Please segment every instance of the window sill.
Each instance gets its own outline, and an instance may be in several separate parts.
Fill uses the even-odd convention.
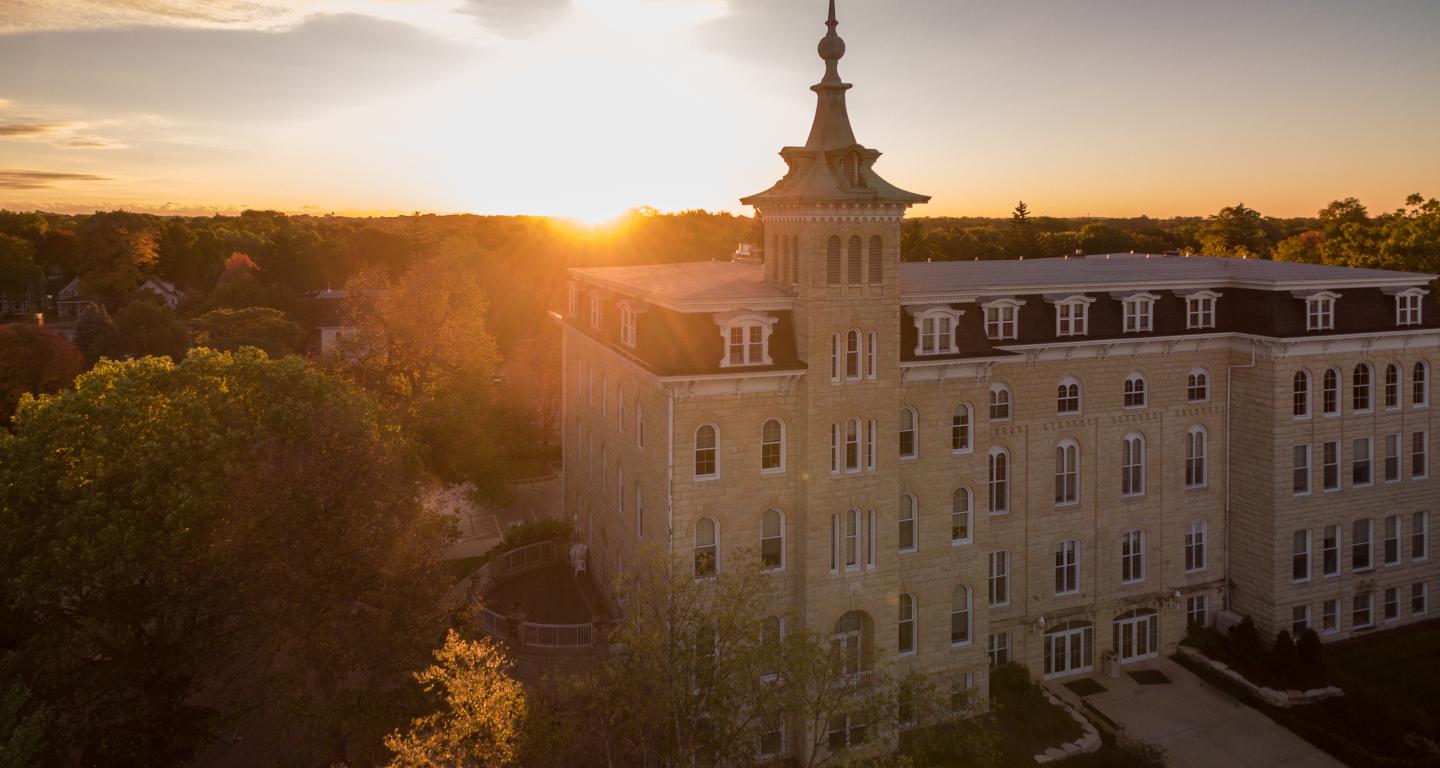
[[[953,457],[954,456],[960,456],[973,455],[975,449],[971,448],[963,448],[961,449],[952,449],[951,453]]]
[[[763,476],[780,476],[786,474],[786,469],[783,467],[780,468],[768,469],[762,469],[759,473]]]
[[[1191,485],[1184,486],[1184,491],[1187,493],[1201,493],[1210,491],[1211,489],[1207,482],[1207,484],[1195,485],[1191,486]]]
[[[950,543],[951,547],[958,547],[973,544],[973,538],[969,539],[952,539]]]
[[[1055,504],[1055,508],[1059,510],[1066,510],[1080,507],[1080,500],[1075,500],[1073,501],[1062,501],[1064,502],[1057,501]]]
[[[698,483],[711,482],[721,479],[717,473],[716,475],[695,476],[693,480]]]

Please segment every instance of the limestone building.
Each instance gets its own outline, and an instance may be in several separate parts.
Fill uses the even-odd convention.
[[[848,119],[832,2],[815,118],[806,144],[781,150],[789,171],[775,186],[745,199],[764,223],[762,259],[573,270],[564,321],[566,504],[591,548],[591,568],[603,582],[615,576],[643,542],[659,542],[693,561],[698,578],[728,568],[741,551],[756,553],[808,626],[828,632],[864,666],[883,658],[983,690],[991,663],[1016,659],[1048,679],[1149,658],[1173,648],[1189,623],[1211,623],[1223,611],[1254,616],[1264,633],[1313,626],[1328,641],[1426,616],[1439,570],[1431,541],[1432,363],[1440,346],[1440,323],[1425,289],[1432,275],[1220,258],[1124,254],[1019,261],[903,263],[900,233],[906,210],[929,199],[894,187],[876,174],[878,152],[857,142]]]

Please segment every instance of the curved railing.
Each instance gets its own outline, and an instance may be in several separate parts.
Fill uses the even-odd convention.
[[[480,628],[488,634],[524,647],[574,649],[587,649],[593,647],[595,634],[593,622],[578,624],[542,624],[524,621],[515,621],[489,608],[481,607],[477,621]],[[569,543],[559,538],[517,548],[497,555],[475,572],[473,587],[482,597],[501,584],[516,577],[568,559]]]

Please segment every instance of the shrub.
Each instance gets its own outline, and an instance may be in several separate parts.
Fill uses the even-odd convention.
[[[1314,629],[1308,628],[1300,636],[1296,648],[1299,667],[1303,674],[1312,679],[1321,675],[1323,671],[1323,645]]]
[[[485,562],[506,552],[540,542],[556,539],[568,541],[573,537],[574,531],[571,521],[560,519],[545,519],[524,522],[506,530],[501,540],[483,555]]]
[[[1231,629],[1229,633],[1232,650],[1237,660],[1245,664],[1261,664],[1264,660],[1264,648],[1253,619],[1249,616],[1245,616],[1241,622]]]
[[[1269,659],[1273,672],[1288,684],[1295,683],[1299,675],[1300,664],[1295,644],[1289,632],[1282,629],[1277,635],[1276,639],[1269,652]]]

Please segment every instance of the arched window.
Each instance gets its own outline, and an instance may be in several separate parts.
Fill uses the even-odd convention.
[[[898,549],[902,552],[916,551],[917,545],[917,502],[913,495],[905,493],[899,497],[898,514]]]
[[[713,425],[703,425],[697,429],[695,436],[694,457],[694,472],[696,479],[714,478],[718,476],[718,431]]]
[[[839,655],[844,673],[848,676],[855,676],[870,666],[868,656],[873,627],[866,614],[859,611],[849,611],[836,622],[832,636],[832,649]]]
[[[763,515],[760,547],[761,551],[762,567],[766,570],[779,570],[784,568],[784,520],[783,513],[777,509],[769,509]]]
[[[1310,375],[1307,371],[1302,369],[1295,372],[1293,379],[1293,406],[1292,410],[1294,418],[1308,418],[1310,414]]]
[[[1360,412],[1372,410],[1372,398],[1371,393],[1372,371],[1368,364],[1362,363],[1353,368],[1352,379],[1352,407],[1354,411]]]
[[[1002,421],[1011,419],[1011,411],[1012,401],[1010,389],[1005,384],[995,384],[990,387],[989,396],[989,418],[993,421]]]
[[[1334,415],[1339,413],[1339,373],[1337,369],[1332,368],[1325,371],[1322,378],[1322,412],[1326,415]]]
[[[962,404],[956,407],[952,417],[952,452],[967,452],[971,450],[971,407],[967,404]]]
[[[1145,478],[1145,450],[1144,437],[1137,433],[1131,433],[1124,438],[1122,448],[1122,495],[1131,496],[1144,494]]]
[[[1074,414],[1081,412],[1081,387],[1079,381],[1072,377],[1065,377],[1057,387],[1057,414]]]
[[[951,626],[951,642],[952,646],[968,644],[971,640],[971,619],[972,595],[970,587],[965,585],[956,586],[952,593]]]
[[[860,419],[852,417],[846,420],[845,441],[845,468],[847,472],[858,472],[860,468]]]
[[[1188,430],[1186,439],[1185,482],[1186,487],[1195,488],[1206,486],[1207,481],[1207,433],[1203,427],[1195,426]]]
[[[898,627],[898,642],[897,647],[900,655],[910,655],[916,652],[916,602],[913,595],[903,592],[899,597],[898,615],[897,619]]]
[[[1400,407],[1400,366],[1394,362],[1386,365],[1384,383],[1384,401],[1386,409],[1396,409]]]
[[[1208,385],[1209,379],[1208,372],[1204,369],[1198,368],[1192,370],[1187,377],[1187,401],[1192,402],[1206,402],[1209,398],[1209,390]]]
[[[1055,451],[1055,503],[1061,505],[1078,503],[1079,478],[1078,443],[1071,439],[1065,439],[1058,444]]]
[[[762,428],[761,456],[762,472],[773,473],[783,472],[785,455],[784,444],[785,431],[783,423],[777,419],[767,419]]]
[[[851,329],[846,336],[845,365],[845,377],[850,380],[857,380],[861,378],[861,331]]]
[[[1002,448],[992,448],[989,457],[988,481],[989,489],[989,514],[1003,514],[1009,511],[1009,460],[1008,452]]]
[[[875,235],[870,238],[869,245],[869,282],[873,285],[880,285],[883,280],[883,242],[881,236]]]
[[[1412,406],[1421,407],[1428,405],[1428,368],[1425,362],[1415,362],[1412,371]]]
[[[847,283],[851,285],[857,285],[862,284],[864,273],[862,246],[862,239],[858,236],[852,236],[849,240],[848,244],[847,267]]]
[[[1146,392],[1146,381],[1143,375],[1137,372],[1127,376],[1123,386],[1123,403],[1125,408],[1136,408],[1145,407],[1147,401]]]
[[[914,408],[906,407],[900,410],[899,453],[900,459],[913,459],[917,454],[918,441],[917,428],[918,417]]]
[[[696,522],[694,536],[694,570],[696,578],[704,578],[713,577],[718,571],[718,525],[712,518],[702,517]]]
[[[972,496],[968,488],[961,487],[955,490],[952,495],[952,544],[969,543],[972,539],[971,533],[972,511]]]
[[[838,236],[832,236],[827,240],[826,263],[826,281],[829,286],[840,286],[842,277],[841,260],[842,241]]]
[[[876,379],[877,373],[878,337],[876,331],[870,331],[868,334],[866,350],[866,377],[872,380]]]

